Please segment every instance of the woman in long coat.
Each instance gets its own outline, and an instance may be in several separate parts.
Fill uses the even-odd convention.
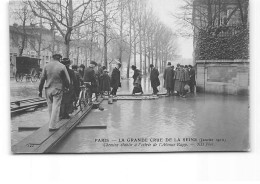
[[[165,87],[167,91],[167,95],[170,95],[171,92],[174,86],[173,87],[174,72],[171,66],[171,64],[172,63],[168,62],[167,67],[164,72],[163,79],[164,77],[164,87]]]
[[[134,82],[133,81],[134,88],[132,92],[133,96],[135,93],[139,93],[143,94],[143,92],[141,84],[142,75],[140,70],[137,69],[136,66],[132,65],[132,70],[134,70],[133,80]]]
[[[108,74],[108,71],[105,69],[104,69],[102,77],[102,90],[103,92],[107,92],[109,97],[110,94],[110,78]]]

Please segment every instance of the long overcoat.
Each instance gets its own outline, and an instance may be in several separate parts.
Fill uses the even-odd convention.
[[[102,87],[101,85],[102,91],[110,91],[110,76],[106,73],[105,72],[102,76]]]
[[[158,69],[154,68],[151,70],[150,76],[151,84],[152,87],[158,87],[160,85],[159,74],[159,73]]]
[[[173,89],[174,85],[173,87],[174,72],[172,68],[171,67],[167,67],[164,72],[163,79],[164,77],[164,87],[167,89]]]
[[[117,89],[119,87],[120,83],[120,73],[119,69],[115,68],[114,68],[112,72],[111,79],[111,86],[112,88],[116,88]]]

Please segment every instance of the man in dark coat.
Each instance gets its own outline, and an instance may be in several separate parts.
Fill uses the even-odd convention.
[[[190,65],[189,64],[189,68],[190,82],[189,82],[191,93],[194,93],[194,86],[196,85],[195,76],[195,69]]]
[[[89,97],[88,95],[89,102],[92,102],[92,95],[97,86],[97,81],[96,79],[95,70],[94,70],[97,65],[98,64],[94,61],[91,61],[89,67],[85,69],[83,78],[83,82],[88,82],[88,84],[86,84],[86,85],[90,91],[89,92]]]
[[[108,72],[105,68],[103,71],[102,80],[102,86],[101,87],[103,92],[107,92],[108,96],[110,95],[110,89],[111,91],[110,82],[110,75],[109,77]]]
[[[70,78],[68,72],[66,68],[63,64],[59,63],[62,56],[60,54],[57,54],[53,55],[53,60],[47,64],[46,65],[43,70],[43,73],[40,81],[39,88],[39,97],[42,97],[42,90],[45,82],[45,89],[46,99],[48,106],[48,110],[50,118],[49,123],[49,130],[54,130],[58,128],[56,124],[60,119],[59,120],[60,111],[60,107],[62,99],[64,89],[69,87],[70,82]]]
[[[73,72],[74,70],[76,81],[75,85],[74,83],[76,96],[78,98],[80,91],[80,77],[81,79],[79,72],[77,71],[78,67],[77,65],[73,65],[72,68]]]
[[[85,65],[81,64],[79,67],[79,70],[78,70],[80,77],[80,84],[83,85],[83,79],[84,75]]]
[[[112,88],[111,95],[116,96],[117,90],[120,86],[121,88],[120,77],[120,70],[119,70],[121,66],[121,63],[118,63],[116,67],[113,69],[111,77],[111,86]]]
[[[155,68],[153,64],[150,65],[151,70],[150,75],[151,85],[153,89],[153,94],[156,95],[157,95],[158,91],[159,92],[157,88],[160,84],[159,76],[159,72],[158,69]]]
[[[98,66],[98,68],[96,74],[98,85],[97,89],[97,93],[100,94],[102,93],[102,87],[101,89],[102,85],[102,82],[103,68],[101,64],[99,62],[97,66]]]
[[[64,91],[61,104],[60,117],[60,118],[65,119],[67,119],[71,117],[68,115],[72,113],[74,109],[73,102],[77,101],[76,100],[76,85],[77,83],[74,71],[69,68],[70,64],[70,59],[68,58],[62,58],[64,59],[60,62],[65,65],[71,80],[68,90]]]
[[[171,67],[171,63],[169,62],[168,61],[167,67],[164,72],[163,79],[164,77],[164,87],[166,88],[167,92],[167,96],[169,96],[170,95],[173,88],[173,84],[174,72]]]

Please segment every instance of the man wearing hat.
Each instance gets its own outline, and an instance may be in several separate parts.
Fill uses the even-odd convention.
[[[120,76],[120,70],[119,70],[121,67],[121,63],[118,63],[116,67],[113,69],[111,77],[111,89],[112,87],[111,95],[116,96],[118,88],[121,87]]]
[[[151,71],[150,74],[151,85],[153,89],[153,95],[157,95],[158,91],[159,92],[157,88],[160,84],[160,81],[158,75],[159,77],[159,72],[157,68],[155,68],[153,64],[150,64]]]
[[[64,119],[68,119],[71,117],[68,115],[72,113],[74,109],[73,102],[77,101],[76,100],[76,92],[78,88],[77,83],[76,77],[74,71],[71,69],[69,67],[71,63],[69,58],[63,58],[61,62],[66,68],[68,72],[70,79],[71,82],[70,83],[68,90],[64,91],[61,104],[60,117],[60,118]]]
[[[59,119],[61,100],[62,102],[63,91],[65,87],[68,88],[70,83],[70,78],[66,68],[63,64],[60,63],[60,59],[63,57],[59,54],[54,54],[51,61],[44,67],[42,77],[40,81],[39,90],[39,97],[42,97],[42,92],[44,84],[45,82],[45,90],[46,98],[48,106],[49,118],[50,116],[49,125],[49,130],[54,130],[58,128],[56,124],[61,119]]]
[[[173,90],[173,86],[174,72],[172,68],[171,67],[171,62],[168,62],[167,66],[164,72],[163,79],[164,77],[164,87],[166,88],[167,92],[167,96],[169,96],[170,95],[172,90]]]
[[[89,95],[88,99],[89,97],[89,102],[92,102],[92,94],[95,89],[96,87],[97,89],[97,80],[95,74],[95,70],[94,70],[97,65],[98,64],[94,61],[91,61],[89,67],[86,68],[84,72],[83,80],[84,82],[88,82],[91,84],[86,84],[90,91]]]

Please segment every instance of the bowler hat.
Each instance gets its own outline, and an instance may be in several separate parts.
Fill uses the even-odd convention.
[[[92,64],[96,66],[97,66],[97,63],[94,61],[90,61],[90,64]]]
[[[150,64],[150,68],[154,67],[154,65],[152,64]]]
[[[70,65],[70,59],[68,58],[63,58],[61,62],[62,64],[66,65]]]

